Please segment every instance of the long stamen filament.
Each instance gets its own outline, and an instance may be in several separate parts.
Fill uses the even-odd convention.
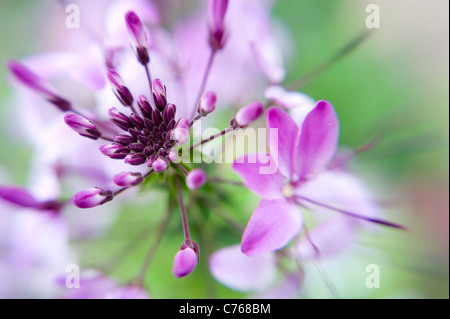
[[[203,144],[213,140],[218,137],[220,137],[234,130],[232,127],[229,127],[214,135],[210,136],[210,137],[199,142],[191,146],[190,149],[191,151],[195,148]]]
[[[196,107],[201,97],[204,92],[207,82],[213,63],[216,52],[217,51],[212,49],[206,66],[202,80],[195,103],[195,104],[192,110],[192,114],[191,114],[190,118],[193,118],[196,111]]]
[[[296,195],[292,197],[298,201],[305,201],[313,204],[319,206],[338,212],[351,217],[364,220],[375,223],[394,228],[406,230],[407,229],[403,226],[395,223],[374,218],[367,217],[351,212],[334,207],[302,196]],[[298,202],[299,205],[302,202]]]
[[[301,77],[293,83],[287,87],[289,91],[290,90],[298,90],[302,88],[311,82],[335,63],[346,56],[357,48],[372,34],[373,30],[364,30],[349,42],[345,45],[338,51],[328,60],[323,63],[305,75]]]
[[[182,221],[184,234],[185,239],[184,243],[188,246],[192,246],[192,243],[190,235],[186,212],[183,200],[182,191],[179,178],[177,175],[176,179],[176,183],[178,196],[181,214]]]

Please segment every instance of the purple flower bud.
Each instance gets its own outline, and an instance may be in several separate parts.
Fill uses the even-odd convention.
[[[73,196],[72,200],[75,205],[80,208],[89,208],[98,206],[112,200],[113,199],[113,195],[111,191],[102,189],[97,187],[95,187],[79,192]]]
[[[161,172],[167,169],[168,164],[167,160],[161,157],[158,157],[156,160],[152,161],[151,165],[155,172]]]
[[[262,103],[257,101],[249,104],[241,108],[237,113],[234,119],[237,126],[242,128],[247,126],[251,123],[257,120],[264,112],[264,107]]]
[[[151,119],[152,110],[151,106],[148,100],[145,95],[139,95],[137,102],[139,108],[144,116],[144,117],[150,117]]]
[[[42,96],[51,103],[58,107],[62,111],[67,111],[72,108],[70,102],[61,97],[54,93],[54,92],[50,85],[36,74],[23,65],[14,61],[8,62],[8,67],[15,77],[19,81],[26,86]]]
[[[139,62],[143,65],[148,64],[150,60],[147,48],[147,37],[142,23],[140,19],[136,13],[130,10],[125,16],[126,25],[128,30],[130,42],[133,49],[134,50]]]
[[[187,130],[190,130],[190,122],[188,118],[184,117],[179,119],[176,125],[176,128],[183,128]]]
[[[163,113],[163,117],[164,123],[168,124],[174,119],[176,112],[176,107],[174,104],[170,103],[166,106],[166,107]]]
[[[158,110],[163,111],[166,106],[167,103],[166,88],[162,83],[160,79],[156,78],[158,79],[153,80],[152,84],[153,94],[155,105]]]
[[[205,184],[207,179],[206,174],[203,169],[194,169],[190,171],[186,177],[186,184],[189,189],[193,190],[197,189],[201,187]]]
[[[217,98],[215,93],[210,91],[209,91],[204,94],[200,100],[198,108],[198,113],[203,116],[205,116],[215,110],[216,105],[216,102]]]
[[[120,76],[117,72],[111,69],[110,69],[107,74],[107,78],[111,86],[114,93],[121,103],[125,106],[131,106],[133,102],[133,97],[131,93]]]
[[[82,136],[84,136],[95,140],[102,135],[101,134],[101,133],[97,128],[92,122],[77,114],[66,114],[64,118],[65,123],[73,130]]]
[[[111,119],[111,121],[121,128],[125,130],[127,130],[133,126],[129,117],[124,114],[120,112],[115,108],[113,107],[108,110],[108,113]]]
[[[197,254],[195,252],[192,248],[187,247],[177,252],[179,253],[175,255],[172,272],[178,278],[184,277],[192,272],[195,268],[197,264],[198,260]]]
[[[178,151],[174,150],[176,149],[171,149],[168,153],[167,151],[167,155],[166,155],[170,162],[171,161],[173,163],[178,163],[179,160]]]
[[[189,141],[190,135],[190,131],[187,129],[181,127],[177,127],[173,129],[172,129],[170,133],[170,139],[177,142],[177,145],[181,145],[184,144]]]
[[[130,151],[125,147],[119,144],[110,144],[108,145],[102,145],[100,148],[101,153],[113,159],[124,159]]]
[[[119,134],[114,136],[114,142],[127,145],[128,144],[134,143],[136,142],[136,138],[133,136],[125,134]]]
[[[211,47],[214,51],[224,48],[225,43],[225,29],[224,20],[226,12],[228,5],[228,0],[209,0],[208,11],[209,42]]]
[[[19,206],[33,208],[39,208],[42,204],[34,198],[28,191],[22,188],[11,186],[12,187],[2,186],[0,189],[0,198]]]
[[[123,172],[119,174],[118,174],[113,177],[113,182],[117,185],[121,187],[127,187],[134,186],[141,183],[143,180],[142,174],[139,172]]]
[[[145,155],[142,153],[134,153],[126,155],[124,159],[125,163],[136,166],[136,165],[140,165],[144,163],[146,158],[145,159]]]

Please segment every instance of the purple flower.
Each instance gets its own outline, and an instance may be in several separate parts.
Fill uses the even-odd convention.
[[[299,212],[297,195],[301,194],[302,187],[319,172],[324,169],[334,156],[337,148],[339,129],[338,121],[333,107],[327,101],[319,101],[316,106],[308,115],[300,128],[296,124],[283,110],[273,108],[268,110],[266,114],[267,126],[269,130],[276,129],[278,134],[269,134],[269,146],[271,153],[271,160],[277,162],[277,171],[273,174],[260,174],[260,168],[265,165],[258,160],[254,163],[249,163],[247,155],[242,162],[238,160],[233,164],[233,168],[243,179],[247,187],[263,198],[253,214],[244,232],[241,245],[242,252],[250,256],[280,249],[297,236],[302,228],[302,219]]]

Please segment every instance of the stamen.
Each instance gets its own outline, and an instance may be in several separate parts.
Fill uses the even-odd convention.
[[[203,144],[213,140],[218,137],[220,137],[234,130],[232,127],[229,127],[216,134],[211,136],[207,139],[201,141],[191,146],[190,149],[191,151],[195,148]]]
[[[383,225],[386,226],[399,229],[405,230],[407,229],[403,226],[395,223],[374,218],[367,217],[351,212],[344,210],[325,204],[316,201],[302,196],[296,195],[295,194],[294,198],[301,201],[301,200],[309,202],[315,205],[323,207],[343,214],[352,217]],[[297,202],[300,204],[301,206],[301,202]]]

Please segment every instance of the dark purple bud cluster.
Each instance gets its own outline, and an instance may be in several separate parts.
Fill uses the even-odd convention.
[[[140,95],[137,100],[138,109],[140,114],[136,112],[126,115],[113,108],[109,110],[110,119],[116,125],[125,132],[113,136],[113,144],[104,145],[99,149],[102,153],[114,159],[123,159],[127,164],[134,165],[140,165],[146,163],[149,167],[153,167],[156,172],[165,170],[168,164],[167,159],[173,146],[177,142],[171,139],[171,132],[177,125],[175,118],[176,110],[175,104],[167,103],[166,88],[158,78],[153,81],[153,96],[155,103],[155,107],[152,106],[144,95]]]

